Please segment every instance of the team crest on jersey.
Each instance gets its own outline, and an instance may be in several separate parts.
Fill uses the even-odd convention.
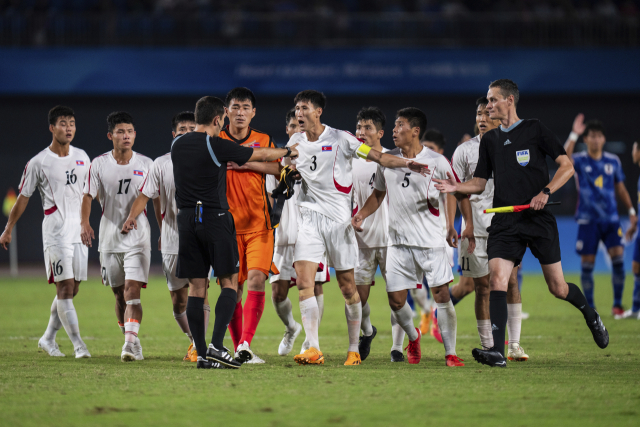
[[[76,160],[76,165],[79,166],[84,166],[84,161],[78,160]]]
[[[607,175],[611,175],[613,172],[613,165],[609,163],[606,163],[604,166],[604,170]]]
[[[518,163],[522,166],[526,166],[529,162],[530,158],[530,153],[528,149],[526,150],[516,151],[516,155]]]
[[[332,151],[332,146],[322,146],[322,150],[323,152],[326,151]]]
[[[134,170],[133,173],[134,175],[139,176],[143,176],[143,172],[139,170]]]

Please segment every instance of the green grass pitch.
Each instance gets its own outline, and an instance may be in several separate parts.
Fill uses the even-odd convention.
[[[174,321],[168,292],[163,277],[154,277],[142,296],[144,315],[140,333],[145,361],[123,364],[119,358],[123,339],[113,314],[113,295],[95,277],[83,284],[75,301],[81,330],[93,358],[74,360],[71,344],[62,328],[57,339],[66,358],[52,358],[37,349],[37,340],[45,330],[54,289],[40,278],[0,279],[0,426],[191,426],[202,425],[271,426],[466,426],[497,425],[522,426],[568,425],[589,426],[640,426],[640,320],[615,321],[610,314],[612,294],[609,276],[596,276],[596,299],[611,338],[609,347],[602,351],[594,343],[580,313],[567,303],[553,299],[540,275],[525,276],[523,291],[524,310],[532,316],[523,322],[521,343],[531,358],[528,362],[510,362],[506,369],[488,368],[474,362],[470,350],[479,344],[474,318],[472,294],[458,305],[458,355],[467,361],[464,368],[445,368],[443,347],[430,337],[422,338],[422,361],[419,365],[393,364],[388,360],[391,343],[389,312],[382,280],[371,290],[372,322],[379,330],[368,359],[359,367],[343,367],[348,342],[343,302],[335,281],[325,285],[325,313],[320,329],[320,343],[326,359],[325,366],[296,366],[291,356],[279,357],[276,351],[284,330],[272,307],[267,290],[267,305],[252,348],[267,361],[266,365],[247,365],[238,370],[195,370],[195,364],[181,361],[189,343]],[[628,274],[624,303],[630,305],[633,282]],[[290,292],[296,320],[300,319],[295,288]],[[299,351],[303,336],[297,339],[293,352]],[[219,292],[212,287],[212,308]]]

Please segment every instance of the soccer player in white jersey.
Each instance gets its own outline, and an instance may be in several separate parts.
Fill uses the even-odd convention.
[[[362,318],[361,327],[362,333],[359,344],[359,353],[363,361],[367,358],[370,352],[371,343],[377,333],[377,329],[371,324],[368,300],[371,288],[375,283],[375,275],[379,266],[382,274],[386,281],[386,269],[387,247],[389,242],[388,227],[388,205],[384,201],[380,208],[363,225],[363,232],[355,234],[358,246],[358,264],[354,270],[355,281],[362,305]],[[359,110],[357,117],[356,136],[372,149],[382,152],[389,151],[382,146],[380,141],[384,134],[384,127],[386,120],[384,113],[378,107],[369,107]],[[373,190],[373,184],[377,171],[378,163],[358,158],[353,160],[353,180],[352,203],[354,215],[363,206]],[[395,342],[391,352],[392,361],[399,356],[403,361],[402,350],[402,344],[404,340],[404,331],[394,321],[392,316],[392,333]]]
[[[163,260],[162,264],[173,306],[173,315],[180,329],[190,339],[190,345],[183,360],[197,363],[197,354],[187,320],[186,311],[188,296],[188,279],[181,279],[176,277],[178,249],[177,210],[175,202],[175,184],[173,174],[173,164],[169,152],[155,160],[149,173],[139,189],[140,193],[136,199],[122,228],[122,233],[126,234],[137,225],[136,219],[145,209],[150,199],[154,201],[154,211],[161,233],[159,244]],[[175,115],[172,120],[172,138],[194,131],[196,126],[194,112],[186,111]],[[210,307],[205,296],[204,310],[205,314],[205,335],[210,315]]]
[[[354,272],[358,259],[356,238],[351,222],[352,159],[357,156],[374,161],[388,168],[408,168],[425,176],[429,171],[424,165],[373,150],[350,133],[332,128],[321,123],[320,119],[327,99],[321,92],[308,89],[297,94],[294,100],[297,118],[302,132],[293,135],[287,146],[297,145],[299,156],[294,163],[303,180],[298,201],[300,213],[294,259],[303,325],[310,345],[309,349],[293,358],[298,364],[324,364],[324,357],[319,347],[318,332],[319,315],[317,301],[314,295],[314,281],[318,266],[325,253],[329,263],[335,270],[338,283],[346,302],[346,315],[348,328],[349,344],[346,365],[359,365],[361,361],[358,346],[361,325],[362,307],[355,283]]]
[[[489,179],[482,194],[469,195],[473,214],[472,224],[462,222],[461,229],[465,230],[460,242],[459,259],[463,277],[472,279],[475,286],[475,310],[478,331],[483,349],[494,348],[494,342],[489,310],[489,296],[490,292],[489,267],[487,248],[488,228],[494,215],[483,213],[484,209],[493,208],[494,186],[493,180]],[[476,122],[479,131],[478,135],[458,146],[452,157],[452,168],[462,183],[472,180],[478,161],[480,140],[485,133],[498,127],[501,122],[491,119],[487,108],[488,101],[486,97],[481,97],[476,102]],[[508,359],[514,361],[525,361],[529,358],[520,345],[520,338],[522,315],[522,306],[517,277],[518,267],[514,267],[508,282],[507,301],[508,314],[507,329],[509,338]],[[496,343],[497,348],[501,348],[504,355],[504,343]],[[455,215],[455,208],[449,212],[450,221]],[[475,240],[474,248],[470,253],[469,248]]]
[[[108,138],[113,141],[113,150],[95,158],[92,162],[85,185],[82,206],[81,238],[84,244],[91,247],[94,233],[89,223],[92,200],[97,197],[102,207],[99,235],[99,246],[102,277],[103,285],[111,287],[116,299],[115,311],[118,322],[125,336],[121,357],[122,361],[142,360],[143,356],[138,334],[142,317],[142,308],[140,300],[141,289],[148,281],[150,258],[150,227],[145,212],[137,217],[138,228],[127,234],[122,234],[121,229],[136,198],[140,194],[139,188],[146,178],[153,163],[151,159],[132,150],[136,136],[133,118],[127,112],[112,112],[107,118]]]
[[[412,311],[407,303],[407,290],[415,288],[425,275],[439,310],[439,324],[445,348],[446,366],[463,366],[462,360],[457,357],[455,352],[457,323],[456,313],[447,288],[453,277],[446,247],[453,244],[455,235],[446,236],[441,225],[440,215],[446,215],[447,208],[446,197],[440,195],[431,179],[447,176],[447,172],[452,173],[451,166],[445,157],[419,144],[427,124],[427,117],[420,109],[409,107],[397,111],[393,136],[396,148],[388,153],[399,159],[408,159],[426,164],[431,172],[429,176],[421,176],[406,168],[394,169],[379,167],[374,182],[374,190],[365,204],[352,219],[352,224],[357,231],[361,231],[364,220],[378,209],[388,193],[390,245],[387,252],[386,276],[388,299],[395,320],[407,334],[410,340],[407,353],[409,363],[418,364],[421,358],[420,340],[422,335],[419,329],[414,327]]]
[[[57,332],[63,325],[73,345],[76,358],[86,358],[91,357],[80,335],[78,319],[72,298],[78,293],[80,281],[86,280],[87,274],[88,250],[80,242],[80,209],[82,197],[82,187],[89,168],[90,160],[85,151],[70,144],[76,133],[76,124],[74,112],[70,107],[57,106],[49,111],[49,129],[52,134],[52,143],[27,163],[19,187],[20,193],[11,211],[4,231],[0,237],[0,244],[6,250],[11,241],[13,228],[25,210],[31,196],[38,188],[45,216],[42,225],[43,244],[46,272],[50,283],[56,283],[56,295],[51,306],[49,325],[37,344],[51,356],[65,357],[55,340]]]

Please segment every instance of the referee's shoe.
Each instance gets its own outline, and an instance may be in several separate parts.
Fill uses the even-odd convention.
[[[206,355],[206,359],[211,360],[220,364],[228,368],[237,369],[241,366],[241,363],[235,360],[225,349],[219,350],[214,347],[213,344],[210,344],[207,350]]]
[[[476,348],[472,350],[472,354],[475,360],[479,363],[493,367],[503,367],[503,368],[507,366],[507,359],[499,351],[494,348],[487,349],[487,350]]]

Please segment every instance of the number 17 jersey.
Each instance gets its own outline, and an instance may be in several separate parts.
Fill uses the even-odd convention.
[[[137,217],[137,228],[126,234],[121,234],[121,230],[135,200],[140,193],[139,189],[146,177],[153,163],[152,159],[134,152],[128,164],[119,166],[111,151],[95,158],[91,164],[84,191],[94,198],[97,196],[102,207],[102,215],[99,232],[99,244],[98,251],[106,253],[121,253],[128,252],[134,249],[150,249],[150,226],[145,211]]]

